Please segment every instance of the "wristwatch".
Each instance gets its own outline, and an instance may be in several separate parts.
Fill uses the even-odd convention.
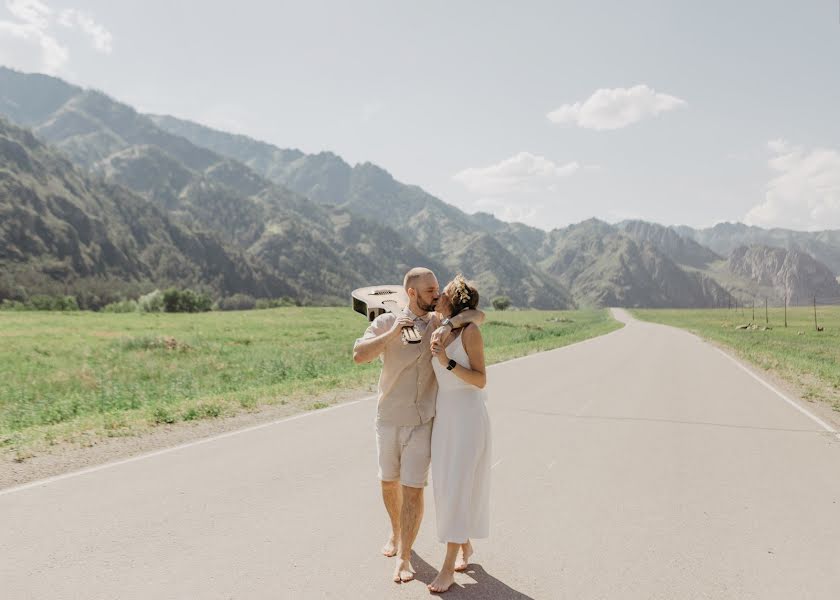
[[[450,359],[446,368],[451,371],[452,370],[457,366],[457,362],[453,359]]]
[[[449,326],[453,331],[455,328],[450,318],[446,317],[443,321],[442,320],[440,325],[443,326]]]

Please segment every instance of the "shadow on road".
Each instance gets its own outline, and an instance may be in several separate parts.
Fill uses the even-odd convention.
[[[433,596],[442,596],[448,599],[514,600],[534,600],[533,598],[514,589],[487,573],[480,564],[471,564],[465,573],[476,582],[462,586],[456,583],[444,594],[436,594],[429,592]],[[415,579],[426,586],[433,581],[437,574],[437,570],[412,551],[412,566],[416,569]]]

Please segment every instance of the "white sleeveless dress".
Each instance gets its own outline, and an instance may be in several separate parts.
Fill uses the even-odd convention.
[[[438,382],[438,391],[431,443],[432,475],[437,523],[437,537],[440,542],[464,543],[469,539],[484,538],[489,536],[489,501],[491,458],[491,438],[489,417],[485,405],[486,391],[464,382],[434,358],[433,363]],[[446,349],[448,356],[462,366],[469,368],[471,363],[463,346],[461,333]]]

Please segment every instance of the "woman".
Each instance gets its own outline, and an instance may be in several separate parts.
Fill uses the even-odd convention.
[[[484,389],[486,382],[483,340],[478,326],[470,324],[453,332],[445,346],[433,343],[433,365],[438,379],[438,393],[431,445],[432,474],[439,541],[447,544],[445,561],[437,577],[428,587],[432,592],[446,592],[454,582],[454,571],[466,570],[473,550],[469,539],[487,537],[489,533],[489,494],[491,447],[489,418],[485,405],[486,393]],[[437,310],[442,318],[450,318],[464,310],[478,307],[479,292],[459,275],[446,286],[437,303]]]

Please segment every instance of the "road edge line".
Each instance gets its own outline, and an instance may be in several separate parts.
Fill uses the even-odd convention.
[[[218,434],[213,436],[187,442],[174,446],[167,447],[106,463],[68,472],[4,489],[0,491],[1,496],[52,483],[62,480],[110,468],[187,448],[204,444],[221,439],[300,419],[317,414],[321,414],[367,401],[377,397],[374,395],[324,408],[301,413],[259,424]]]
[[[750,368],[738,359],[722,349],[714,345],[710,344],[711,347],[728,359],[758,382],[771,391],[791,406],[819,425],[827,432],[832,434],[840,441],[840,433],[833,427],[789,397],[770,383],[758,375]]]

